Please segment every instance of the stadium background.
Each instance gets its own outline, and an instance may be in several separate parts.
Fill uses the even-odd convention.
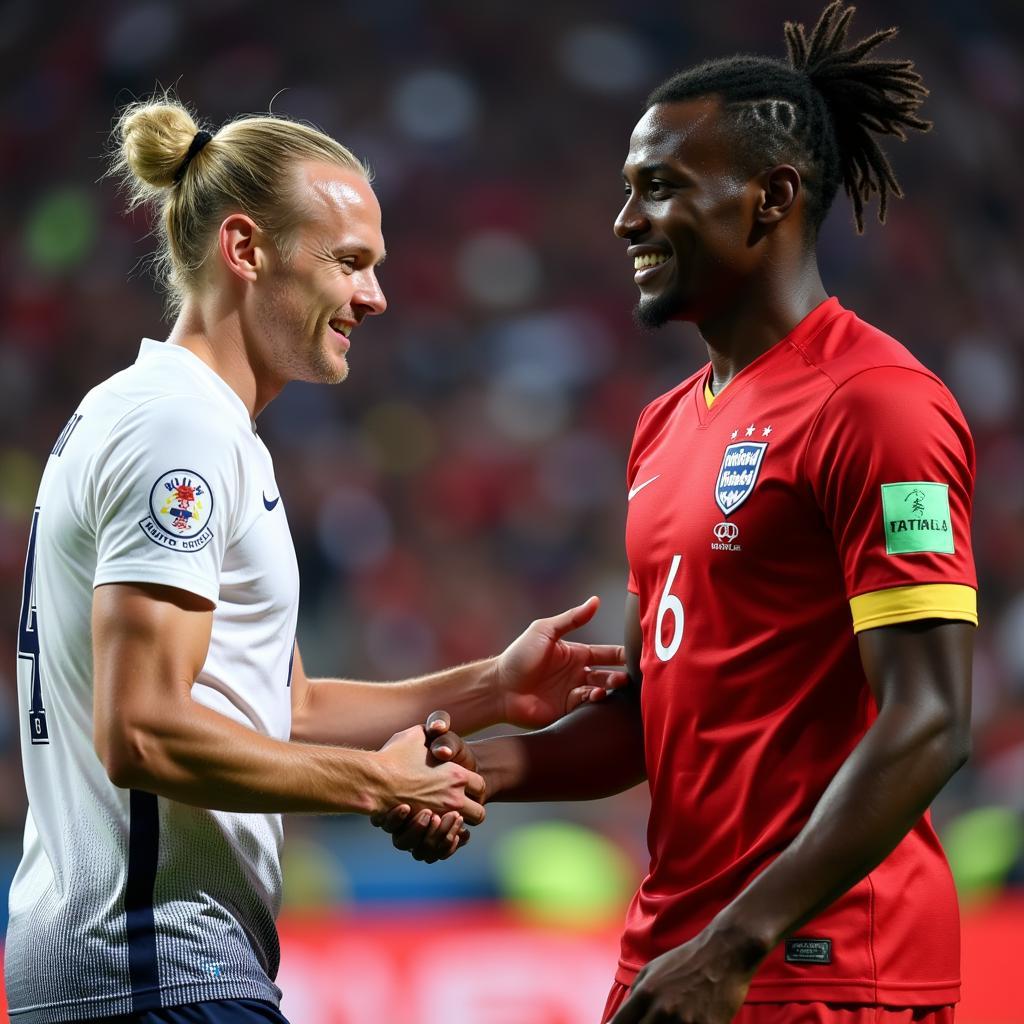
[[[622,199],[619,168],[645,92],[681,64],[740,50],[781,54],[783,18],[816,19],[819,0],[691,4],[618,0],[513,2],[251,3],[233,0],[55,3],[9,0],[0,8],[2,324],[0,370],[0,620],[7,622],[0,668],[0,874],[5,890],[19,855],[23,810],[13,652],[27,526],[42,462],[83,391],[134,358],[140,335],[164,336],[160,303],[141,259],[150,250],[145,217],[127,218],[100,161],[116,105],[168,84],[215,125],[234,114],[268,109],[314,121],[373,164],[390,258],[380,274],[391,308],[354,335],[349,382],[336,389],[291,385],[263,416],[259,426],[274,455],[302,569],[301,643],[309,672],[393,679],[496,652],[530,620],[598,592],[605,603],[587,637],[619,638],[623,589],[624,457],[640,407],[704,362],[700,339],[688,328],[644,336],[631,325],[632,273],[610,225]],[[1021,167],[1024,120],[1024,8],[1015,0],[863,0],[853,26],[858,34],[895,22],[903,27],[897,50],[915,59],[931,89],[932,134],[888,147],[908,197],[858,239],[841,196],[821,235],[825,285],[863,316],[899,338],[950,384],[974,429],[979,455],[975,548],[982,589],[975,675],[974,755],[933,808],[964,894],[968,997],[963,1024],[1024,1022],[1008,951],[1024,932],[1024,437],[1021,430],[1024,302]],[[579,806],[496,807],[468,849],[450,863],[428,867],[397,854],[362,820],[294,819],[288,822],[285,1003],[295,1021],[419,1024],[455,1002],[448,1019],[483,1024],[594,1022],[613,972],[616,926],[644,862],[645,790]]]

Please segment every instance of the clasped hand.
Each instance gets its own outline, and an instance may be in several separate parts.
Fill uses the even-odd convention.
[[[590,622],[599,607],[599,599],[593,596],[580,605],[551,617],[535,620],[494,662],[494,684],[500,699],[502,721],[525,728],[542,728],[582,705],[603,700],[609,692],[628,683],[622,645],[588,644],[564,640],[565,634]],[[415,859],[430,863],[447,858],[470,840],[466,823],[475,824],[479,821],[457,808],[428,804],[418,807],[406,801],[371,815],[371,822],[391,834],[396,849],[409,851]],[[425,731],[431,764],[465,770],[479,778],[469,746],[451,730],[450,717],[444,712],[434,712],[428,719]]]

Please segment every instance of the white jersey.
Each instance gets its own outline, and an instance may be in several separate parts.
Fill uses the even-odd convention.
[[[280,815],[213,812],[115,786],[109,780],[93,746],[93,676],[90,622],[93,587],[118,582],[146,582],[184,589],[216,603],[209,654],[191,693],[196,701],[266,736],[287,740],[291,728],[290,689],[299,586],[294,551],[270,458],[238,396],[201,360],[183,348],[145,339],[137,363],[90,391],[56,442],[43,474],[31,528],[18,647],[18,686],[24,770],[29,801],[23,857],[11,888],[5,971],[10,1014],[18,1024],[92,1019],[211,999],[258,998],[276,1002],[279,949],[274,920],[280,903]]]

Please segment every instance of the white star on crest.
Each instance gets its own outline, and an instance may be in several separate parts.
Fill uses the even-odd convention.
[[[772,431],[771,425],[764,427],[761,435],[766,437],[770,435]]]
[[[738,430],[734,430],[731,435],[731,439],[735,440],[737,438],[738,434]]]
[[[751,425],[746,428],[745,434],[749,437],[753,435],[755,431],[755,425]]]

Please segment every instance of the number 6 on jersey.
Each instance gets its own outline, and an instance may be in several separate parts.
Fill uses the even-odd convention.
[[[673,557],[658,607],[655,625],[655,651],[661,662],[668,662],[677,652],[682,642],[684,627],[684,608],[680,599],[670,591],[680,566],[682,556],[676,553]],[[665,618],[670,613],[674,623],[671,641],[665,645],[663,638]]]

